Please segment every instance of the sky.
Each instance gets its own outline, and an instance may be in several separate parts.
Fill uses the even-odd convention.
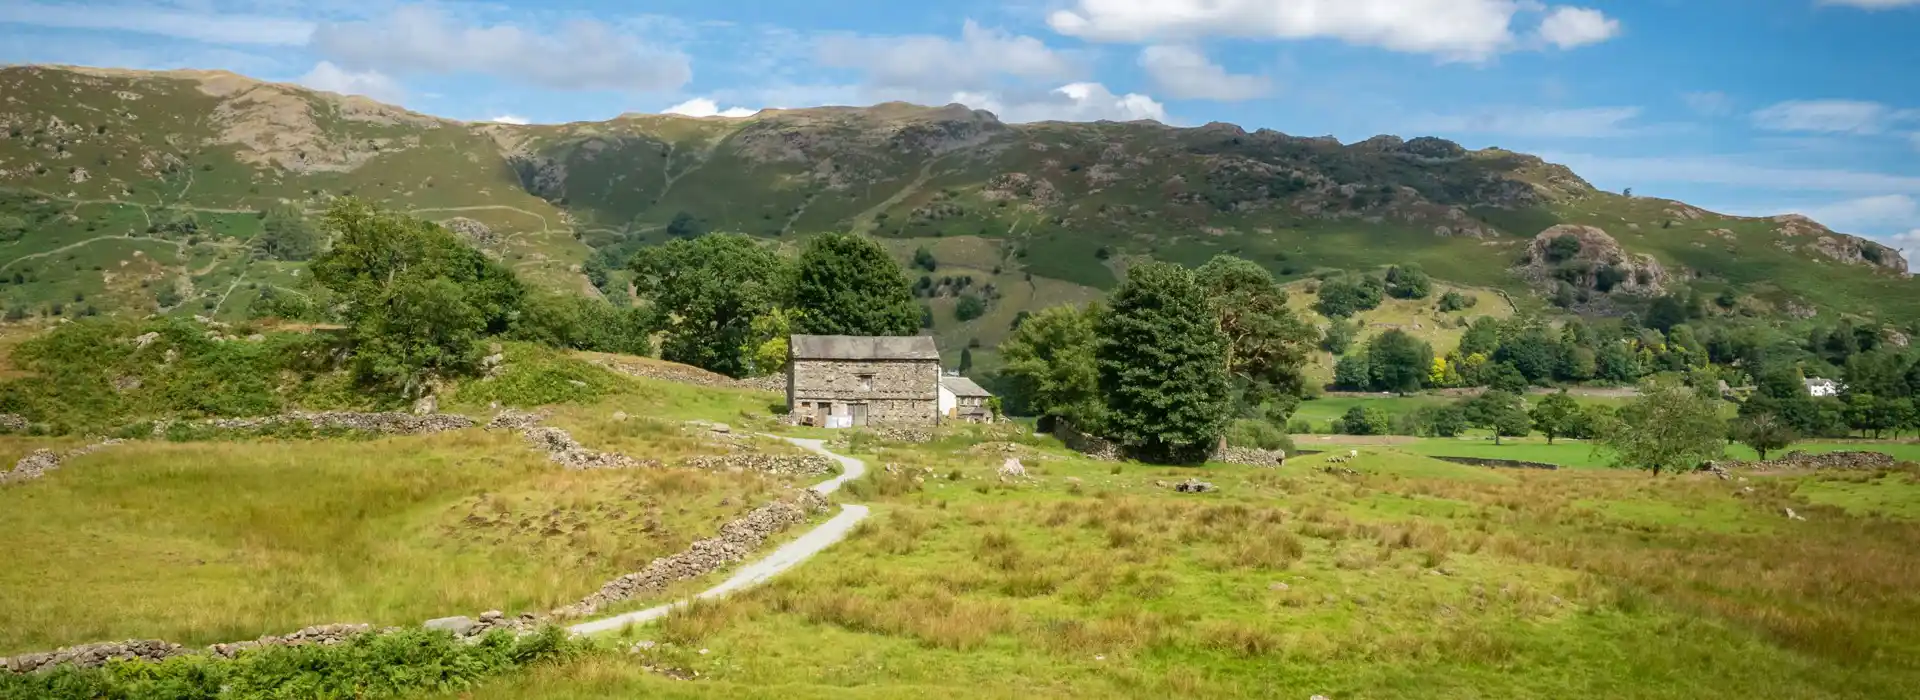
[[[548,123],[604,119],[629,112],[743,116],[762,108],[907,101],[925,104],[963,103],[1012,121],[1151,119],[1180,126],[1222,122],[1353,142],[1378,134],[1442,136],[1472,148],[1499,146],[1563,162],[1601,188],[1676,199],[1734,215],[1805,213],[1841,231],[1873,236],[1907,252],[1920,249],[1920,0],[1417,0],[963,0],[925,4],[892,0],[653,0],[512,0],[426,3],[385,0],[159,0],[139,3],[8,0],[0,5],[0,62],[73,64],[147,69],[210,68],[366,96],[457,120]]]

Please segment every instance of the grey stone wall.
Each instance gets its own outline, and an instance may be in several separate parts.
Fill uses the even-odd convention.
[[[802,408],[802,402],[864,403],[868,405],[868,425],[932,425],[939,421],[938,400],[940,370],[938,360],[877,360],[865,361],[800,359],[793,362],[790,371],[790,406],[796,419],[811,415],[817,418],[826,415],[816,409]],[[863,388],[861,375],[871,375],[871,388]]]

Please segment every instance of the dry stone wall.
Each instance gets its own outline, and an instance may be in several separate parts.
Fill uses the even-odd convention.
[[[531,427],[522,430],[522,435],[528,444],[547,454],[550,461],[572,470],[599,469],[626,469],[644,466],[659,466],[659,462],[652,460],[638,460],[619,453],[598,451],[584,447],[563,430],[549,427]]]
[[[684,462],[684,466],[706,470],[739,472],[744,471],[758,472],[784,476],[819,476],[833,473],[836,465],[833,461],[818,455],[773,455],[748,453],[722,456],[703,456],[691,458]]]
[[[228,430],[253,430],[281,424],[304,422],[316,429],[343,429],[394,435],[428,434],[474,427],[477,423],[473,419],[455,414],[436,413],[421,415],[396,412],[293,412],[265,417],[212,419],[199,421],[197,425]],[[167,424],[156,423],[154,430],[156,436],[164,434]]]
[[[1851,470],[1875,470],[1896,467],[1900,461],[1886,453],[1870,451],[1841,451],[1813,454],[1796,451],[1772,460],[1738,463],[1741,467],[1760,470],[1802,469]]]
[[[620,577],[603,586],[601,590],[577,603],[554,611],[555,617],[580,617],[593,614],[606,605],[657,592],[671,583],[700,576],[747,557],[773,534],[804,521],[814,513],[823,512],[827,507],[826,497],[812,490],[802,490],[796,499],[771,502],[723,526],[717,536],[695,542],[686,551],[654,560],[643,570]]]
[[[120,439],[109,439],[61,453],[46,449],[38,449],[17,461],[11,470],[0,473],[0,484],[14,483],[39,478],[47,472],[58,468],[64,460],[80,456],[121,443]]]
[[[1286,452],[1279,450],[1268,450],[1252,448],[1227,446],[1216,453],[1212,458],[1220,462],[1253,466],[1272,467],[1282,466],[1286,458]]]

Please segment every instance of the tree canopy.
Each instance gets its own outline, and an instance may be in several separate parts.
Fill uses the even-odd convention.
[[[773,309],[783,290],[783,263],[776,253],[739,234],[710,234],[641,250],[630,263],[637,292],[651,299],[657,326],[663,331],[662,358],[737,377],[749,372],[753,321]]]
[[[1640,395],[1619,409],[1616,420],[1608,421],[1601,433],[1601,443],[1615,454],[1615,464],[1649,470],[1654,473],[1691,468],[1702,462],[1722,456],[1725,427],[1717,412],[1717,402],[1677,382],[1656,379],[1643,385]]]
[[[921,315],[904,272],[875,240],[853,234],[823,234],[808,241],[799,258],[790,297],[790,306],[802,313],[795,323],[796,333],[819,335],[903,336],[916,334],[921,327]]]
[[[1111,309],[1098,320],[1096,353],[1100,392],[1107,397],[1106,434],[1147,459],[1180,462],[1202,461],[1216,446],[1231,417],[1228,375],[1225,371],[1228,342],[1212,316],[1206,292],[1190,270],[1169,263],[1149,262],[1130,269],[1126,279],[1112,295]]]
[[[1003,366],[1001,373],[1013,383],[1012,396],[1025,404],[1026,410],[1039,415],[1066,418],[1083,430],[1099,430],[1104,407],[1099,394],[1099,377],[1095,360],[1095,321],[1103,312],[1098,305],[1090,304],[1085,306],[1055,306],[1030,315],[999,348]]]

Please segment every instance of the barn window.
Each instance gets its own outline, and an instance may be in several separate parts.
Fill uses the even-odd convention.
[[[868,374],[858,375],[860,386],[860,390],[865,391],[872,391],[873,385],[873,379],[874,375]]]

